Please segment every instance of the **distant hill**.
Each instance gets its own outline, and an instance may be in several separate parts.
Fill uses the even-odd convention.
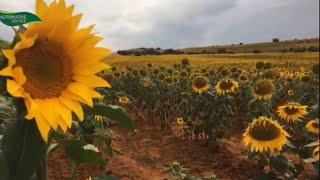
[[[274,42],[270,42],[252,43],[247,44],[241,43],[229,45],[221,45],[201,47],[194,47],[179,49],[187,53],[210,53],[208,54],[215,53],[248,53],[271,52],[299,52],[310,51],[314,52],[319,51],[319,38],[314,38],[312,39],[300,39],[279,41],[278,43],[278,39],[274,39]]]
[[[242,43],[227,45],[217,45],[201,47],[193,47],[178,49],[172,49],[150,48],[145,48],[145,47],[133,49],[125,50],[119,50],[117,53],[121,55],[133,55],[137,56],[148,55],[155,55],[178,54],[224,54],[247,53],[251,53],[274,52],[315,52],[319,51],[319,38],[314,38],[310,39],[304,39],[286,40],[282,41],[278,39],[274,39],[270,42],[250,43],[246,44]]]

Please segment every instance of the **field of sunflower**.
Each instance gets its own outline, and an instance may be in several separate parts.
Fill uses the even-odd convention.
[[[259,179],[280,177],[285,178],[303,177],[303,169],[306,163],[311,163],[315,166],[314,176],[318,176],[317,172],[319,167],[318,162],[319,108],[319,72],[318,53],[288,54],[269,53],[260,55],[248,54],[226,55],[186,55],[164,56],[149,56],[143,57],[111,55],[104,60],[112,65],[111,69],[103,72],[101,76],[109,82],[113,88],[109,92],[111,97],[128,97],[128,109],[135,108],[139,113],[146,112],[146,117],[140,117],[152,121],[158,121],[163,130],[170,130],[173,124],[179,124],[186,140],[193,140],[203,139],[206,146],[213,147],[218,151],[219,147],[218,139],[228,137],[232,128],[243,128],[243,144],[248,147],[248,159],[258,160],[262,170],[255,177]],[[292,162],[289,157],[294,155],[300,158],[299,162]]]
[[[0,50],[0,180],[13,180],[30,179],[45,180],[51,177],[48,160],[55,152],[62,152],[68,160],[68,167],[63,169],[58,179],[93,179],[97,180],[110,179],[117,179],[117,174],[128,169],[125,165],[117,172],[105,171],[111,158],[140,149],[133,144],[125,153],[113,148],[113,140],[118,140],[112,130],[116,126],[129,130],[122,138],[121,142],[136,136],[144,144],[155,143],[145,139],[148,135],[139,136],[140,127],[136,126],[141,119],[146,130],[147,122],[155,142],[159,146],[158,151],[165,150],[164,156],[168,155],[170,143],[162,142],[163,136],[172,141],[172,136],[165,136],[176,131],[182,132],[173,138],[181,150],[189,150],[193,147],[201,149],[207,154],[197,151],[197,158],[204,164],[211,161],[206,159],[208,153],[219,156],[223,169],[233,169],[232,164],[237,162],[225,163],[227,144],[232,141],[241,141],[241,145],[233,149],[246,149],[245,153],[240,151],[237,161],[245,158],[255,170],[246,174],[246,179],[317,179],[319,175],[319,53],[276,53],[213,55],[120,56],[116,54],[108,55],[111,50],[95,46],[103,39],[92,32],[93,26],[77,28],[83,14],[73,15],[74,5],[66,6],[64,0],[57,1],[47,4],[42,0],[36,0],[35,14],[41,18],[42,23],[34,23],[14,29],[16,34],[10,46]],[[220,174],[215,175],[216,171],[211,171],[209,176],[199,173],[194,174],[183,167],[183,162],[164,162],[166,168],[152,170],[165,173],[172,179],[205,180],[219,179]],[[104,169],[101,174],[86,171],[88,162]],[[138,160],[149,163],[154,161],[148,156],[138,156]],[[153,179],[149,177],[138,176],[130,179]],[[227,179],[238,178],[232,174]],[[85,174],[79,174],[80,167]],[[115,159],[113,166],[119,165]],[[167,158],[159,157],[159,161]]]

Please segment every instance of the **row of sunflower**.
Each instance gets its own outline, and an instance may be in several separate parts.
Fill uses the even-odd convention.
[[[262,171],[256,176],[284,176],[297,177],[302,175],[305,164],[304,159],[312,158],[315,163],[318,157],[316,148],[314,153],[310,152],[310,143],[317,144],[319,129],[318,111],[319,89],[319,64],[304,64],[304,68],[296,65],[287,66],[287,63],[274,63],[259,61],[255,64],[236,66],[224,64],[219,67],[210,67],[192,68],[188,59],[184,58],[179,64],[174,64],[170,67],[161,66],[157,67],[150,63],[144,67],[140,65],[123,67],[114,66],[100,75],[114,87],[110,92],[109,98],[114,99],[114,103],[122,103],[122,98],[126,97],[127,108],[136,111],[138,116],[153,121],[159,121],[162,129],[170,129],[175,122],[181,126],[185,138],[199,140],[202,136],[206,145],[214,147],[216,151],[219,147],[217,138],[228,137],[235,122],[238,126],[239,120],[244,130],[243,139],[244,145],[249,146],[249,158],[257,157],[262,165]],[[286,155],[288,150],[302,160],[298,163],[291,163]],[[120,97],[117,93],[122,90]]]
[[[103,88],[111,88],[110,83],[95,74],[110,67],[100,60],[107,55],[110,50],[95,45],[103,39],[92,32],[93,26],[77,28],[83,14],[73,15],[74,5],[66,6],[64,0],[57,1],[47,4],[42,0],[36,0],[35,14],[41,19],[41,23],[31,23],[26,27],[20,26],[15,32],[15,36],[10,49],[1,49],[0,60],[1,109],[0,130],[0,180],[21,180],[34,179],[43,180],[48,179],[47,155],[58,148],[63,148],[71,162],[69,179],[76,179],[76,168],[83,163],[93,163],[99,166],[105,166],[108,159],[114,151],[111,147],[112,133],[109,125],[111,121],[116,121],[123,126],[134,131],[131,120],[122,108],[111,104],[101,93]],[[93,179],[113,178],[111,175],[92,178]]]

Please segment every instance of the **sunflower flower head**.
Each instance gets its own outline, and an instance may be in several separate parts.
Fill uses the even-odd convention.
[[[314,120],[309,120],[311,121],[307,122],[306,127],[308,131],[315,134],[319,134],[319,120],[318,118]]]
[[[296,102],[289,102],[282,106],[279,106],[277,109],[278,116],[282,119],[288,122],[294,122],[305,116],[307,113],[307,106],[303,106]]]
[[[144,68],[140,69],[139,70],[139,75],[142,77],[146,77],[147,76],[147,72],[146,69],[142,69]]]
[[[36,15],[42,19],[42,23],[33,23],[29,24],[26,31],[20,35],[20,41],[11,49],[2,50],[2,52],[8,60],[7,66],[0,71],[0,75],[12,77],[6,81],[8,92],[14,97],[23,98],[27,111],[26,119],[30,120],[34,119],[43,139],[47,141],[49,132],[52,127],[55,131],[59,127],[65,132],[71,125],[72,116],[71,112],[74,112],[80,120],[84,119],[81,104],[82,103],[92,107],[93,103],[92,99],[102,97],[99,93],[94,90],[95,87],[110,87],[109,83],[95,75],[99,72],[111,67],[100,61],[111,51],[101,47],[96,47],[96,44],[103,39],[92,33],[93,25],[79,30],[78,27],[82,14],[74,15],[72,13],[74,6],[66,6],[64,0],[54,1],[48,6],[43,0],[36,0]]]
[[[184,70],[182,70],[181,72],[180,70],[180,75],[182,78],[186,78],[188,75],[188,71]]]
[[[180,117],[176,119],[177,124],[179,125],[183,125],[184,123],[184,121],[182,117]]]
[[[258,119],[254,119],[252,123],[250,124],[249,125],[243,134],[243,143],[250,148],[251,151],[260,152],[260,153],[268,151],[272,152],[276,150],[281,152],[283,146],[286,142],[289,135],[285,130],[283,130],[279,123],[271,119],[264,116],[260,116]]]
[[[264,79],[266,80],[261,80],[254,86],[252,90],[252,94],[255,99],[263,100],[267,100],[271,98],[275,89],[274,85],[271,80]]]
[[[230,79],[223,79],[219,81],[215,86],[216,87],[214,87],[217,94],[222,95],[226,94],[233,93],[239,88],[238,82],[235,81]]]
[[[318,146],[314,149],[313,153],[313,157],[317,158],[318,160],[319,158],[319,146]]]
[[[127,104],[129,102],[129,98],[128,98],[125,96],[121,96],[119,97],[118,98],[118,102],[122,104]]]
[[[290,89],[287,91],[287,95],[292,96],[294,95],[294,90]]]
[[[166,84],[166,85],[170,86],[174,84],[174,80],[172,76],[167,76],[164,80]]]
[[[165,79],[166,76],[165,75],[163,72],[161,72],[157,75],[157,79],[161,81]]]
[[[201,94],[209,89],[209,86],[207,78],[204,77],[200,75],[200,76],[195,77],[193,81],[192,82],[192,88],[194,92]]]
[[[159,74],[160,70],[158,68],[154,68],[153,71],[154,76],[155,75]]]
[[[247,75],[241,74],[240,76],[239,74],[238,80],[242,83],[248,82],[248,78]]]

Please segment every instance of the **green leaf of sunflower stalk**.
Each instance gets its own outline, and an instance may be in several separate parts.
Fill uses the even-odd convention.
[[[45,143],[41,137],[36,124],[33,120],[29,121],[24,119],[26,112],[23,101],[21,100],[15,100],[15,104],[17,112],[17,119],[10,124],[8,126],[4,133],[2,144],[3,154],[6,160],[8,166],[8,170],[10,179],[14,180],[29,179],[35,172],[40,165],[42,160],[46,157],[46,148]]]
[[[96,104],[92,107],[94,108],[86,108],[84,109],[84,113],[89,116],[91,116],[98,115],[103,116],[109,119],[117,122],[122,126],[134,132],[135,130],[135,129],[132,122],[130,117],[126,114],[125,110],[119,106],[114,105]]]

